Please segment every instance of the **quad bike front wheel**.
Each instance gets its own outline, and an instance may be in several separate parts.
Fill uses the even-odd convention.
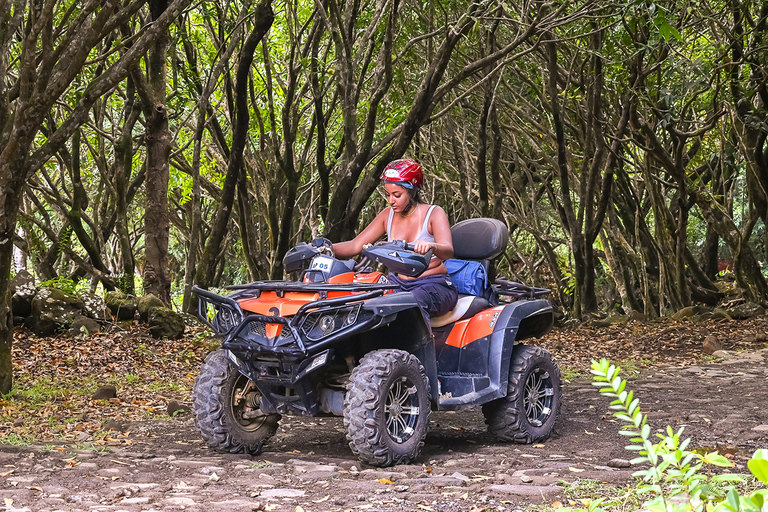
[[[428,430],[430,411],[429,382],[417,357],[405,351],[390,349],[373,351],[364,356],[350,376],[344,406],[344,422],[350,447],[362,462],[381,467],[409,463],[418,456]]]
[[[260,394],[250,381],[230,364],[224,350],[220,349],[208,355],[195,382],[193,390],[193,399],[195,414],[195,424],[207,444],[213,449],[223,452],[257,454],[261,452],[263,445],[276,431],[281,416],[277,414],[264,414],[259,410]]]
[[[524,444],[543,441],[550,437],[559,412],[562,399],[560,371],[550,353],[543,348],[524,345],[516,345],[513,350],[508,381],[508,389],[506,397],[498,399],[484,405],[483,410],[489,432],[500,440]]]

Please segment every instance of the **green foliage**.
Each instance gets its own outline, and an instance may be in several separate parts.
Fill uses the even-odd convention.
[[[50,280],[42,282],[41,285],[43,288],[54,289],[70,294],[75,294],[77,291],[77,287],[76,283],[72,280],[68,278],[60,276]]]
[[[733,466],[732,462],[718,453],[699,453],[687,449],[690,442],[690,438],[682,439],[683,427],[676,431],[667,425],[666,434],[656,434],[660,441],[655,443],[651,442],[651,428],[639,406],[639,399],[635,398],[633,392],[626,390],[626,381],[619,376],[620,369],[604,359],[592,363],[593,385],[601,386],[600,393],[614,399],[610,404],[614,417],[625,423],[621,428],[620,434],[630,437],[630,444],[626,448],[639,454],[631,462],[635,464],[648,464],[647,469],[635,471],[634,475],[643,479],[636,490],[639,494],[650,494],[654,496],[643,503],[642,510],[665,512],[689,511],[726,512],[768,512],[768,489],[759,489],[742,496],[734,484],[746,481],[746,476],[728,473],[710,475],[702,470],[707,466],[727,468]],[[749,470],[764,485],[768,485],[768,449],[757,450],[748,464]],[[601,500],[593,501],[587,510],[600,511]]]

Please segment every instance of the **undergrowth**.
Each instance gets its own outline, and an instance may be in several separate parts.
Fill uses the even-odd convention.
[[[702,453],[688,449],[690,438],[682,439],[683,427],[676,431],[667,425],[665,434],[655,434],[660,441],[653,443],[651,439],[651,429],[634,393],[626,390],[626,381],[619,375],[620,369],[604,359],[592,363],[593,385],[601,386],[600,393],[614,399],[609,405],[614,417],[624,423],[619,433],[630,438],[627,449],[639,455],[630,462],[645,466],[632,474],[638,478],[638,483],[623,493],[617,492],[609,496],[601,496],[587,485],[572,496],[586,507],[577,509],[565,507],[558,510],[597,512],[609,510],[638,510],[654,512],[768,512],[768,449],[757,449],[747,465],[753,477],[728,472],[734,465],[729,459],[715,452]],[[725,468],[720,474],[712,474],[709,467]]]

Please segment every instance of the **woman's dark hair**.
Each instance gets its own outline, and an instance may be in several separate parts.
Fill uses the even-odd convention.
[[[408,211],[415,206],[420,203],[424,202],[421,197],[420,190],[413,188],[409,188],[403,187],[407,191],[409,200],[406,211]]]

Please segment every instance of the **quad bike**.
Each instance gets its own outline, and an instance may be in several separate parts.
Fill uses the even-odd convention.
[[[354,260],[342,261],[311,245],[300,243],[283,260],[288,273],[304,269],[297,281],[262,281],[231,287],[236,291],[224,297],[196,287],[200,317],[223,338],[221,348],[209,354],[193,387],[195,423],[207,445],[222,452],[259,454],[265,442],[275,433],[282,414],[342,416],[350,447],[362,462],[377,466],[410,463],[418,456],[427,433],[431,411],[457,410],[481,405],[489,431],[501,440],[527,444],[547,439],[552,432],[561,404],[560,372],[549,351],[520,342],[548,333],[553,324],[552,304],[540,297],[550,291],[498,279],[482,296],[461,295],[455,309],[442,317],[427,319],[410,292],[397,291],[384,274],[365,267],[371,259],[400,274],[417,275],[425,270],[430,257],[411,252],[403,241],[371,246],[363,251],[365,259],[356,265]],[[505,224],[493,219],[470,219],[452,227],[455,258],[480,262],[487,270],[488,262],[504,251],[509,237]]]

